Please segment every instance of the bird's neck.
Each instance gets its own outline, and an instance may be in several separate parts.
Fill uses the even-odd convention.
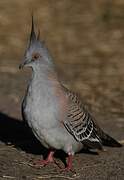
[[[29,85],[30,87],[30,89],[34,90],[41,93],[42,90],[42,92],[44,91],[49,92],[47,91],[51,92],[54,91],[54,88],[59,88],[57,89],[61,88],[61,85],[57,74],[55,70],[55,68],[52,68],[48,66],[49,67],[45,66],[40,66],[42,67],[38,67],[34,69],[33,69],[31,81]]]

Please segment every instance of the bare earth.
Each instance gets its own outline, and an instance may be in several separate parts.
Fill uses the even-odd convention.
[[[32,162],[46,155],[46,151],[35,138],[28,127],[24,126],[21,116],[21,102],[24,95],[28,79],[30,75],[30,70],[19,71],[18,66],[21,62],[26,45],[29,29],[30,31],[31,11],[33,10],[35,15],[36,23],[39,27],[41,31],[41,36],[45,41],[53,56],[58,69],[59,74],[63,82],[70,88],[80,93],[82,100],[89,110],[97,120],[101,127],[114,138],[124,143],[124,54],[124,0],[118,0],[113,1],[81,0],[76,1],[72,0],[65,0],[61,1],[55,0],[27,0],[23,1],[13,0],[2,0],[0,3],[0,180],[7,180],[11,179],[20,180],[29,180],[52,179],[59,180],[63,179],[90,180],[124,180],[124,147],[120,148],[105,148],[105,152],[82,152],[75,155],[73,165],[75,172],[71,172],[65,173],[60,171],[58,167],[52,164],[46,167],[38,168],[32,166]],[[56,153],[56,161],[63,167],[65,155],[61,152]]]

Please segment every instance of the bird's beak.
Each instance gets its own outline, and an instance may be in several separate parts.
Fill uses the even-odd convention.
[[[23,63],[19,65],[19,69],[23,69],[23,68],[25,64],[26,63]]]
[[[27,61],[23,61],[19,66],[19,69],[23,69],[23,68],[27,63],[28,65],[28,59]]]

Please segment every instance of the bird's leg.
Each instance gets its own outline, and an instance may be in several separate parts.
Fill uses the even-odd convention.
[[[67,163],[66,167],[63,169],[61,170],[64,171],[72,171],[72,161],[73,155],[71,154],[68,155]]]
[[[67,161],[67,165],[65,169],[66,170],[72,170],[72,161],[73,155],[69,155]]]
[[[46,159],[44,160],[40,160],[37,162],[35,162],[35,165],[45,166],[50,163],[53,162],[54,162],[54,160],[53,156],[55,152],[54,151],[50,151]]]

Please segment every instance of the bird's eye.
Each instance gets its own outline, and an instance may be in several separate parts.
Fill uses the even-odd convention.
[[[40,54],[38,53],[34,53],[33,55],[32,53],[32,58],[33,60],[37,60],[40,56]]]

